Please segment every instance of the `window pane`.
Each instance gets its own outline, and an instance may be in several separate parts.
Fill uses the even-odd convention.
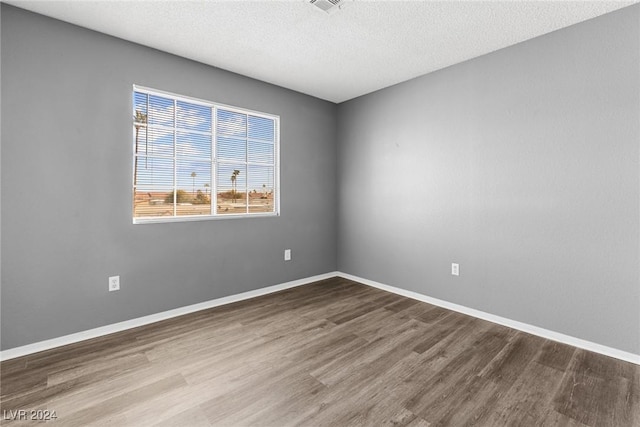
[[[139,190],[135,192],[134,207],[134,217],[152,217],[173,216],[173,191],[165,189],[148,189],[146,190]]]
[[[248,162],[257,162],[273,164],[274,160],[274,144],[272,143],[259,142],[253,141],[248,141]]]
[[[176,113],[177,123],[176,127],[190,130],[194,130],[204,132],[210,132],[212,128],[211,124],[212,120],[212,113],[210,107],[185,102],[181,101],[177,101],[177,109]]]
[[[133,103],[134,103],[133,107],[134,113],[134,122],[146,123],[147,114],[148,106],[147,107],[148,99],[148,95],[143,93],[134,92]]]
[[[147,128],[142,126],[138,125],[134,121],[134,134],[133,138],[134,148],[134,154],[147,155],[148,141]]]
[[[204,183],[211,184],[211,163],[198,161],[178,160],[176,166],[177,188],[186,191],[190,197],[195,197],[198,189],[204,192],[205,186],[204,188]]]
[[[174,101],[171,99],[153,95],[149,95],[148,122],[151,125],[159,125],[173,127],[174,125]]]
[[[244,162],[246,161],[246,140],[234,139],[219,136],[217,139],[217,157],[220,159],[237,161]]]
[[[246,214],[246,165],[241,165],[220,163],[217,167],[217,202],[217,212],[220,214]]]
[[[141,127],[136,127],[134,130],[134,152],[143,156],[162,156],[173,157],[173,132],[171,131]]]
[[[178,156],[192,157],[210,159],[211,157],[211,136],[207,135],[198,134],[181,132],[177,132],[176,139],[176,152]]]
[[[249,116],[248,120],[248,124],[249,138],[256,139],[260,139],[270,141],[274,141],[274,137],[275,129],[273,120],[268,118],[253,116]]]
[[[173,185],[173,159],[168,159],[158,158],[139,156],[134,159],[135,176],[134,177],[134,184],[139,191],[150,191],[157,188],[171,188]]]
[[[176,213],[178,216],[193,215],[207,215],[211,214],[211,205],[209,192],[211,180],[211,162],[206,162],[190,161],[178,160],[176,166],[177,188],[177,202]]]
[[[217,109],[217,129],[218,133],[230,136],[240,137],[242,138],[246,137],[247,118],[246,114],[239,113],[221,109]]]
[[[207,215],[211,215],[211,204],[210,200],[205,201],[197,203],[179,203],[176,207],[176,216],[188,216]]]
[[[274,212],[274,180],[275,182],[274,168],[270,166],[261,166],[249,165],[248,170],[249,208],[249,212],[253,213],[260,212]]]

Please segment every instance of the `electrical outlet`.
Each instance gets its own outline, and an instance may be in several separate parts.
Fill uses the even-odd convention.
[[[455,276],[459,276],[459,264],[457,263],[452,263],[451,266],[451,274]]]
[[[120,288],[120,277],[118,276],[111,276],[113,277],[109,277],[109,291],[118,291]]]
[[[284,260],[286,261],[290,261],[291,259],[291,249],[285,249],[284,254]]]

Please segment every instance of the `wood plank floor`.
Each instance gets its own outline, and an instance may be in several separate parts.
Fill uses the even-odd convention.
[[[640,366],[575,348],[339,278],[311,284],[8,361],[0,363],[2,425],[43,425],[31,420],[8,420],[23,410],[54,410],[58,418],[44,424],[66,426],[112,425],[117,426],[347,426],[351,425],[450,426],[640,426]]]

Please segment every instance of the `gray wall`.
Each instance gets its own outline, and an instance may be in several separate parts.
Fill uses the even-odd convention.
[[[2,142],[2,220],[1,349],[6,349],[249,290],[336,270],[336,210],[329,201],[336,200],[336,106],[304,95],[90,31],[2,4],[1,38]],[[131,224],[132,162],[131,90],[135,84],[281,115],[281,217],[137,225]],[[120,274],[122,290],[111,294],[107,290],[107,277]],[[293,260],[284,264],[283,249],[293,250]]]
[[[1,218],[1,347],[5,349],[274,284],[340,269],[349,273],[635,353],[640,353],[640,6],[634,6],[337,106],[329,103],[3,5],[1,36],[2,97]],[[133,83],[281,115],[282,217],[274,218],[131,225],[131,87]],[[107,293],[107,276],[120,274],[122,291]],[[460,262],[461,277],[449,276],[450,262]],[[293,262],[282,262],[282,249],[293,248]]]
[[[338,138],[339,207],[338,270],[634,353],[640,354],[639,176],[640,112],[640,6],[633,6],[413,80],[340,105]],[[460,262],[460,277],[450,276],[450,263]]]

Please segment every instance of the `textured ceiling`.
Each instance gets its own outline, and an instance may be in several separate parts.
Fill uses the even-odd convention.
[[[10,4],[75,24],[334,102],[342,102],[374,91],[618,9],[639,1],[379,1],[347,0],[341,9],[329,15],[302,0],[276,1],[148,1],[36,1],[8,0]]]

